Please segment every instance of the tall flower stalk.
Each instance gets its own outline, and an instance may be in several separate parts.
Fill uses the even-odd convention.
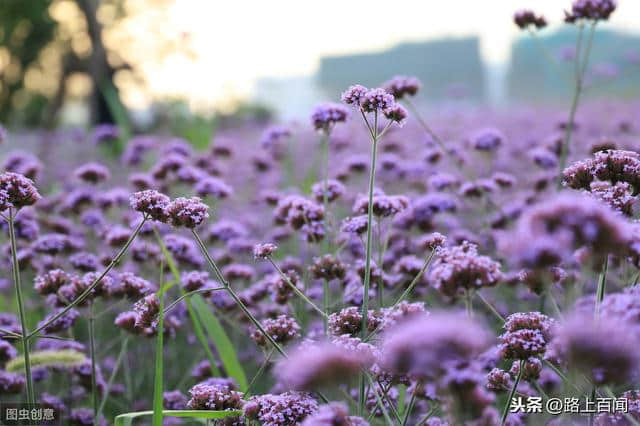
[[[29,341],[29,335],[21,287],[21,283],[17,253],[17,247],[14,223],[15,215],[14,209],[10,207],[8,219],[9,235],[11,247],[12,265],[13,278],[15,286],[19,315],[21,326],[21,340],[23,352],[27,391],[27,399],[30,404],[35,404],[35,398],[30,358]]]
[[[402,124],[407,116],[407,111],[401,106],[396,103],[394,97],[384,89],[379,88],[373,89],[368,89],[360,85],[354,85],[342,94],[342,101],[358,108],[371,138],[371,151],[370,170],[368,190],[367,223],[367,230],[365,254],[365,270],[363,284],[361,338],[366,340],[368,329],[368,312],[371,269],[373,222],[373,197],[375,182],[377,151],[379,141],[393,123]],[[359,388],[359,414],[364,413],[366,377],[361,373]],[[387,118],[387,123],[380,132],[379,128],[379,120],[383,117]],[[369,121],[367,114],[373,114],[373,123]]]
[[[328,195],[329,167],[329,141],[331,132],[336,124],[345,121],[348,116],[348,110],[342,105],[331,103],[326,103],[317,106],[311,116],[311,122],[315,129],[321,132],[321,138],[320,142],[321,156],[322,190],[322,197],[325,226],[325,235],[322,246],[322,252],[325,254],[329,252],[328,219],[328,206],[329,202]],[[328,279],[323,279],[323,308],[324,312],[323,319],[325,334],[327,331],[327,319],[330,307],[330,291]]]

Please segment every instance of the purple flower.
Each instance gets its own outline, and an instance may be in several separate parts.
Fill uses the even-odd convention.
[[[17,209],[35,204],[41,197],[34,185],[33,181],[26,177],[20,174],[9,172],[5,172],[0,175],[0,210],[3,211],[10,207]]]
[[[400,100],[406,96],[415,96],[420,89],[421,85],[420,81],[415,77],[401,76],[395,76],[384,84],[383,86],[386,91],[392,95],[393,95],[396,100]]]
[[[253,254],[256,259],[265,259],[272,255],[278,248],[275,244],[271,243],[262,243],[260,244],[256,244],[253,249]]]
[[[364,98],[369,89],[361,85],[356,84],[351,86],[342,94],[341,99],[344,103],[351,105],[357,106],[359,107],[361,102]]]
[[[311,121],[315,129],[329,132],[336,123],[345,122],[349,114],[348,110],[340,104],[330,103],[325,103],[317,106],[314,110],[311,116]]]
[[[258,420],[262,426],[292,426],[300,424],[306,417],[315,412],[318,408],[318,402],[306,393],[292,392],[288,391],[278,395],[268,394],[255,396],[245,403],[244,408],[244,414],[247,418]]]
[[[171,202],[166,211],[170,224],[177,227],[181,227],[183,226],[192,229],[196,227],[209,217],[208,206],[201,202],[200,198],[196,197],[186,198],[180,197]]]
[[[274,373],[278,380],[289,389],[300,390],[312,390],[322,385],[343,383],[351,377],[359,373],[363,361],[357,354],[327,342],[313,345],[303,344],[290,353],[289,357],[279,362],[275,368]]]
[[[428,281],[441,293],[452,298],[458,296],[464,291],[493,286],[502,280],[503,276],[499,263],[486,256],[478,255],[477,246],[465,241],[460,245],[447,248],[439,248],[435,259],[428,274]]]
[[[130,199],[131,206],[134,210],[142,213],[157,221],[166,222],[168,218],[167,212],[170,202],[170,198],[167,196],[155,190],[144,190],[133,194]]]
[[[547,26],[547,22],[545,18],[541,15],[537,15],[532,11],[527,9],[518,11],[514,15],[514,21],[517,26],[521,29],[526,29],[532,26],[537,29],[541,29]]]
[[[262,327],[271,338],[276,342],[282,344],[286,344],[299,337],[301,329],[295,319],[286,315],[280,315],[277,317],[272,319],[270,318],[262,321]],[[264,335],[258,330],[254,330],[251,335],[252,339],[260,346],[267,346],[268,343]]]
[[[397,374],[409,374],[415,377],[426,379],[439,377],[446,373],[448,366],[454,363],[473,359],[489,346],[489,334],[477,321],[473,321],[462,314],[439,313],[430,315],[419,315],[401,324],[387,332],[382,346],[383,356],[383,364],[389,372]]]
[[[189,390],[191,397],[187,404],[187,408],[194,410],[238,410],[242,409],[243,397],[242,393],[231,389],[227,386],[219,385],[197,384]]]
[[[360,106],[364,112],[383,112],[388,109],[395,105],[394,97],[381,88],[376,88],[374,89],[370,89],[364,96],[361,101]]]
[[[96,163],[88,163],[77,168],[74,172],[74,176],[79,179],[85,182],[92,184],[96,184],[103,181],[109,179],[111,175],[108,168],[102,164]]]
[[[565,21],[568,23],[573,23],[578,20],[583,19],[595,21],[604,20],[608,20],[611,14],[615,11],[617,4],[615,0],[575,0],[570,13],[565,12]]]

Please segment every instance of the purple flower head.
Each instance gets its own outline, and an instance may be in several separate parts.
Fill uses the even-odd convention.
[[[351,86],[342,94],[341,99],[344,103],[351,105],[357,106],[359,107],[361,103],[369,89],[361,85],[356,84]]]
[[[591,313],[587,315],[576,314],[562,322],[555,331],[551,347],[553,353],[570,366],[581,371],[597,385],[625,383],[637,372],[639,362],[637,347],[638,343],[637,334],[627,332],[629,326],[626,322],[613,318],[601,317],[596,320]]]
[[[360,106],[364,112],[380,112],[382,113],[386,110],[394,106],[395,102],[394,97],[381,88],[374,88],[376,89],[371,89],[366,93],[361,101]]]
[[[265,259],[272,255],[278,248],[275,244],[271,243],[264,243],[260,244],[256,244],[253,249],[253,254],[256,259]]]
[[[302,422],[302,426],[367,426],[370,424],[361,417],[349,416],[348,406],[341,402],[332,402],[328,404],[320,406],[317,412],[308,417]]]
[[[454,298],[465,290],[494,286],[504,278],[499,263],[486,256],[478,255],[477,246],[465,241],[461,245],[445,248],[438,248],[437,255],[430,269],[428,276],[429,282],[439,291],[446,296]]]
[[[494,128],[486,128],[478,131],[471,137],[471,141],[472,145],[476,150],[481,151],[485,151],[489,152],[494,151],[498,148],[504,143],[505,137],[500,131]]]
[[[17,394],[21,393],[25,385],[26,381],[24,376],[22,375],[11,373],[4,371],[0,371],[0,395]]]
[[[98,143],[112,141],[120,137],[120,131],[118,127],[114,125],[108,124],[100,124],[95,127],[93,133],[92,138],[94,143]]]
[[[617,6],[616,0],[575,0],[572,6],[571,12],[565,12],[565,22],[572,23],[582,19],[594,21],[608,20],[610,16],[615,10]]]
[[[270,318],[262,321],[262,327],[270,337],[280,344],[286,344],[299,337],[301,329],[295,319],[286,315],[280,315],[277,317],[272,319]],[[264,347],[268,345],[266,338],[259,330],[254,330],[251,335],[256,344]]]
[[[420,81],[415,77],[401,76],[396,76],[384,83],[383,87],[387,92],[394,96],[395,100],[399,100],[407,96],[415,96],[420,89],[421,85]]]
[[[71,309],[48,325],[43,329],[44,333],[49,334],[58,333],[67,330],[72,327],[76,320],[81,314],[75,309]],[[39,327],[40,326],[48,322],[55,315],[63,309],[61,308],[50,314],[43,320],[39,323]]]
[[[74,172],[74,176],[80,180],[92,184],[96,184],[103,181],[109,179],[111,175],[108,168],[102,164],[96,163],[88,163],[77,168]]]
[[[16,357],[18,354],[17,350],[6,340],[0,340],[0,366],[3,367],[6,363],[8,361]]]
[[[527,9],[518,11],[514,15],[514,21],[517,26],[521,29],[526,29],[530,27],[534,27],[537,29],[541,29],[547,26],[547,22],[545,18],[541,15],[537,15],[532,11]]]
[[[135,326],[143,329],[152,327],[153,323],[154,323],[159,312],[159,301],[155,294],[153,294],[145,297],[134,304],[133,309],[138,315]]]
[[[187,397],[178,390],[168,391],[163,393],[163,408],[167,410],[186,410],[188,400]]]
[[[213,177],[206,177],[198,180],[194,188],[197,195],[202,197],[211,196],[220,199],[224,199],[228,197],[233,193],[233,189],[223,181],[221,179]]]
[[[245,403],[244,408],[244,414],[247,418],[259,421],[262,426],[292,426],[300,424],[306,417],[315,412],[318,408],[318,402],[307,393],[293,392],[285,392],[278,395],[268,394],[255,396]]]
[[[439,313],[430,315],[419,315],[391,329],[386,335],[382,346],[384,367],[390,372],[396,374],[409,374],[415,377],[426,379],[440,377],[446,373],[449,364],[472,359],[478,355],[489,346],[490,340],[487,330],[478,323],[461,314]]]
[[[200,198],[196,197],[187,198],[179,197],[170,203],[166,211],[171,225],[178,227],[184,227],[192,229],[196,227],[209,217],[208,208],[206,204],[202,203]]]
[[[278,380],[289,389],[302,390],[312,390],[321,385],[342,383],[351,377],[359,373],[363,361],[357,354],[332,344],[326,342],[317,344],[303,344],[290,353],[289,358],[281,360],[276,366],[274,373]]]
[[[34,286],[37,292],[42,295],[55,294],[61,286],[70,283],[71,277],[67,273],[60,269],[54,269],[42,274],[36,276],[34,280]]]
[[[311,121],[315,129],[329,132],[336,123],[345,122],[350,112],[342,105],[333,103],[325,103],[317,106],[314,110],[311,116]]]
[[[309,270],[315,279],[326,279],[330,281],[334,279],[344,279],[346,272],[346,266],[337,258],[332,255],[327,254],[313,260],[313,264],[309,268]]]
[[[162,222],[166,222],[168,219],[167,210],[170,203],[170,198],[167,196],[155,190],[144,190],[133,194],[130,199],[130,204],[133,209],[146,215],[155,220]]]
[[[626,255],[632,232],[631,226],[622,216],[595,199],[581,195],[564,193],[531,207],[523,213],[513,234],[500,241],[503,250],[511,254],[512,261],[520,266],[534,269],[553,266],[563,260],[570,260],[577,249],[584,247],[593,251],[594,256],[603,253]]]
[[[405,122],[408,116],[408,112],[402,105],[396,104],[388,108],[383,111],[384,116],[390,121],[395,123],[400,126],[404,125]]]
[[[222,411],[233,410],[238,410],[242,409],[243,399],[242,401],[243,394],[229,388],[228,386],[220,385],[197,384],[189,390],[191,397],[187,403],[188,408],[194,410],[218,410]]]
[[[327,202],[332,202],[336,200],[342,196],[346,191],[346,189],[343,184],[338,181],[333,179],[329,179],[326,183],[326,194]],[[316,201],[320,203],[324,202],[325,194],[325,186],[324,182],[318,182],[312,185],[312,193]]]
[[[10,207],[17,209],[35,204],[41,197],[34,185],[33,181],[23,175],[11,172],[5,172],[0,175],[0,210],[5,210]]]

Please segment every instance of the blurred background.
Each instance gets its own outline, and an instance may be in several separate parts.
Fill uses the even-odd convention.
[[[194,129],[194,122],[207,126],[213,120],[277,116],[283,119],[305,119],[314,103],[324,100],[337,100],[340,92],[353,83],[376,85],[396,74],[416,75],[424,84],[422,100],[430,106],[452,103],[504,108],[517,103],[569,103],[575,38],[574,29],[562,24],[563,8],[570,8],[570,0],[450,0],[445,2],[403,1],[399,2],[326,0],[319,4],[290,0],[263,2],[238,0],[231,2],[196,0],[3,0],[0,9],[0,122],[9,126],[50,128],[109,123],[137,130],[149,130],[164,124]],[[640,95],[640,0],[621,0],[611,20],[599,26],[587,80],[588,96],[629,99]],[[520,8],[531,8],[545,16],[551,25],[534,35],[518,31],[512,20],[513,13]]]

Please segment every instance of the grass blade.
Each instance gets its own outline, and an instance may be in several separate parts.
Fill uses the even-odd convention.
[[[190,298],[185,298],[184,301],[197,339],[204,350],[210,365],[211,370],[213,375],[217,376],[221,376],[221,373],[217,366],[215,358],[209,346],[208,341],[205,335],[200,322],[192,306]],[[161,237],[154,228],[154,232],[164,258],[174,278],[174,283],[177,284],[181,292],[181,296],[184,296],[186,293],[180,283],[180,274],[176,266],[171,254],[167,249]]]
[[[213,314],[210,308],[205,302],[200,295],[194,295],[192,298],[193,307],[209,336],[210,340],[214,342],[219,356],[227,374],[235,379],[242,391],[246,390],[248,385],[245,372],[238,358],[233,345],[224,329],[219,321]]]
[[[207,419],[220,419],[233,416],[238,416],[242,414],[242,412],[238,410],[224,411],[189,410],[163,410],[162,413],[164,417],[181,417]],[[140,417],[150,416],[153,415],[153,411],[141,411],[139,412],[131,412],[118,415],[115,419],[114,426],[131,426],[134,419]]]
[[[161,262],[160,273],[160,288],[158,292],[159,302],[159,309],[157,327],[154,382],[153,409],[152,426],[162,426],[163,422],[163,332],[164,310],[164,285],[163,274],[164,266]]]

